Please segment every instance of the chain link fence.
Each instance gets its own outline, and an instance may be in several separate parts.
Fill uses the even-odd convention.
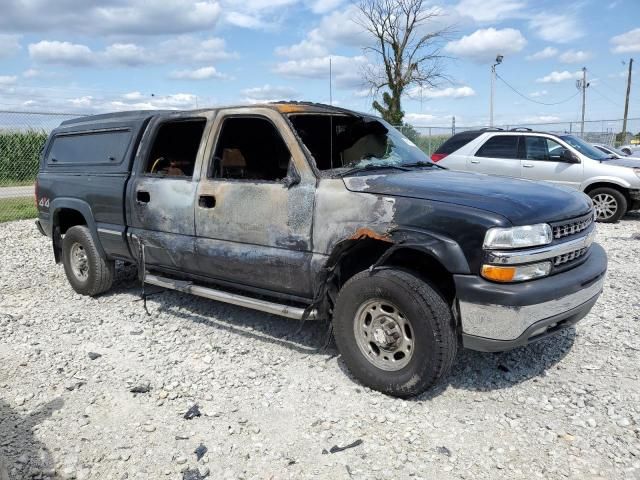
[[[51,130],[65,120],[80,116],[71,114],[30,112],[0,111],[0,222],[34,217],[36,213],[34,198],[34,183],[38,169],[40,153]]]
[[[0,111],[0,222],[18,219],[31,218],[36,215],[33,187],[38,168],[40,153],[50,131],[63,121],[81,116],[78,114],[32,112]],[[403,126],[398,128],[429,156],[453,134],[467,130],[481,128],[477,126],[456,126],[453,118],[451,126]],[[624,136],[619,133],[622,129],[623,120],[601,120],[585,122],[583,138],[591,142],[618,146],[632,142],[633,135]],[[498,127],[507,130],[513,128],[529,128],[533,130],[580,135],[581,126],[580,122],[504,125]],[[640,133],[640,118],[628,119],[627,132]]]

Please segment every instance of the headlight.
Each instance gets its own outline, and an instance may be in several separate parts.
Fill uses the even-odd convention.
[[[514,228],[491,228],[486,233],[483,247],[486,249],[507,248],[505,249],[522,248],[550,244],[553,240],[553,233],[551,227],[547,224],[537,224],[537,225],[513,227]]]
[[[482,276],[487,279],[492,281],[504,283],[524,281],[542,277],[549,275],[551,268],[551,262],[543,262],[534,264],[514,266],[506,266],[482,265]]]

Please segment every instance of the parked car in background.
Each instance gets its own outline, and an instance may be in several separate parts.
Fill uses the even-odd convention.
[[[640,156],[640,145],[625,145],[618,148],[627,155],[629,155]]]
[[[595,207],[598,221],[615,223],[630,210],[640,209],[640,161],[626,158],[613,158],[576,136],[532,131],[528,129],[515,129],[507,131],[495,128],[463,132],[452,136],[431,156],[432,160],[440,165],[453,169],[551,182],[582,191],[591,197]]]
[[[613,158],[624,158],[629,159],[640,160],[640,156],[631,155],[621,150],[611,146],[602,144],[593,144],[593,146],[604,153],[609,155]],[[637,152],[636,155],[640,155],[640,152]]]

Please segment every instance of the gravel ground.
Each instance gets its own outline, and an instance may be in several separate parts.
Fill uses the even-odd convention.
[[[603,295],[589,316],[557,337],[506,353],[488,354],[463,351],[446,383],[414,400],[393,399],[359,386],[349,375],[333,347],[322,349],[327,335],[323,326],[309,322],[300,327],[296,322],[173,292],[160,293],[148,300],[149,316],[144,312],[132,269],[119,268],[115,290],[95,300],[76,295],[66,281],[62,267],[55,265],[48,240],[38,234],[31,221],[0,224],[3,254],[0,266],[0,480],[37,478],[118,479],[233,479],[374,478],[378,479],[519,478],[640,478],[640,215],[630,215],[617,225],[600,225],[599,240],[609,252],[610,270]],[[337,453],[324,452],[335,446],[345,446],[359,440],[363,443]],[[196,403],[202,415],[186,420],[183,415]],[[199,461],[194,451],[202,444],[207,450]]]

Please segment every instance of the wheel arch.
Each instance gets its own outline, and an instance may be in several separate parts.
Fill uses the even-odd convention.
[[[620,192],[626,198],[628,205],[631,205],[632,201],[629,191],[629,187],[626,186],[620,183],[615,183],[609,180],[602,180],[591,183],[584,188],[584,193],[588,195],[592,191],[599,188],[608,188],[616,190]]]
[[[90,232],[97,248],[101,255],[106,256],[98,235],[96,223],[91,208],[87,202],[79,199],[62,197],[53,200],[50,207],[53,245],[56,262],[59,263],[61,258],[61,238],[71,227],[81,225],[86,226]]]

